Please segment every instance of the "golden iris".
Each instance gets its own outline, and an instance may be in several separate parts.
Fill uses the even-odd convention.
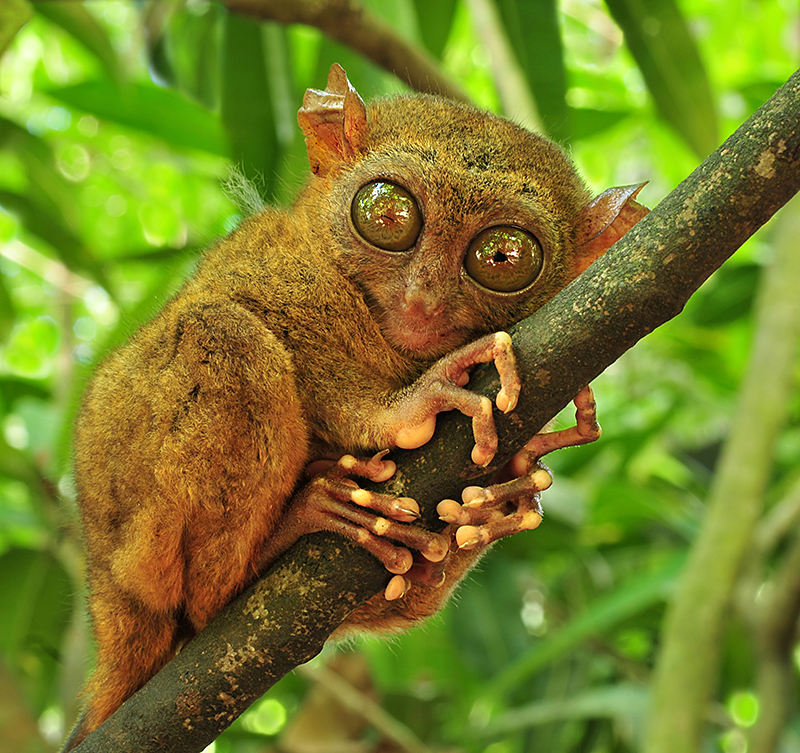
[[[544,257],[541,245],[537,239],[529,233],[518,228],[507,226],[496,226],[485,229],[474,238],[469,247],[464,263],[467,273],[479,284],[491,290],[501,292],[515,292],[523,289],[535,281],[543,269]]]

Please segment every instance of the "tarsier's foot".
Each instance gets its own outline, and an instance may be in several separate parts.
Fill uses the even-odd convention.
[[[436,562],[444,559],[448,550],[448,541],[442,536],[415,526],[402,525],[419,519],[419,506],[414,499],[372,492],[361,488],[348,476],[355,475],[377,482],[387,481],[396,471],[396,463],[384,459],[385,451],[366,461],[347,455],[311,480],[295,497],[290,512],[296,536],[320,530],[337,532],[358,543],[372,553],[393,574],[407,573],[413,566],[413,557],[409,548],[419,552],[427,561]],[[387,599],[398,591],[396,586],[388,592]],[[397,542],[403,546],[397,546],[390,542]]]
[[[554,450],[589,443],[600,437],[600,429],[596,417],[596,406],[591,388],[586,386],[573,401],[576,407],[576,425],[568,429],[537,434],[512,458],[499,475],[500,482],[485,488],[468,486],[462,493],[462,505],[454,500],[444,500],[436,507],[441,519],[456,527],[455,538],[459,548],[468,550],[483,547],[503,537],[539,526],[542,518],[538,495],[552,484],[550,471],[540,463],[540,458]]]
[[[494,362],[500,378],[501,386],[496,398],[496,406],[505,414],[516,408],[521,384],[510,336],[504,332],[499,332],[481,338],[443,357],[428,370],[393,407],[394,421],[398,424],[393,436],[395,444],[402,448],[416,448],[426,443],[433,435],[438,413],[455,409],[472,418],[475,446],[472,452],[472,459],[477,465],[486,466],[497,451],[497,438],[492,411],[492,404],[489,398],[464,389],[469,380],[469,370],[477,364]]]

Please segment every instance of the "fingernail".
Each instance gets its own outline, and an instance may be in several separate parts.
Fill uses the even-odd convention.
[[[476,547],[480,543],[480,539],[477,535],[468,539],[459,545],[459,549],[468,550]]]
[[[479,507],[489,500],[491,498],[487,490],[483,489],[483,490],[474,496],[468,501],[463,503],[464,507],[474,508],[475,507]]]
[[[386,587],[384,594],[387,601],[393,601],[403,597],[407,590],[407,584],[405,579],[400,575],[395,575],[389,582]]]

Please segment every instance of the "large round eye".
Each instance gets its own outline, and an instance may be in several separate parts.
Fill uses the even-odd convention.
[[[352,220],[356,229],[363,238],[373,245],[385,250],[396,251],[406,251],[414,245],[422,227],[421,213],[415,199],[406,189],[395,183],[383,181],[375,181],[364,186],[357,192],[352,205]]]
[[[540,243],[534,236],[518,228],[497,226],[485,229],[474,238],[468,249],[464,263],[467,273],[479,284],[493,291],[512,292],[520,290],[531,284],[538,276],[542,270],[544,258]]]

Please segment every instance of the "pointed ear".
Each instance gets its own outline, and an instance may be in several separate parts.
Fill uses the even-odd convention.
[[[635,185],[610,188],[602,193],[581,210],[576,225],[575,245],[576,259],[576,274],[580,274],[619,239],[644,216],[649,213],[649,209],[634,200],[646,183]]]
[[[363,101],[350,83],[342,67],[335,63],[330,68],[326,91],[308,89],[305,94],[302,107],[298,113],[298,122],[305,136],[310,166],[314,173],[323,175],[343,162],[350,162],[365,149],[367,134],[366,108]]]

